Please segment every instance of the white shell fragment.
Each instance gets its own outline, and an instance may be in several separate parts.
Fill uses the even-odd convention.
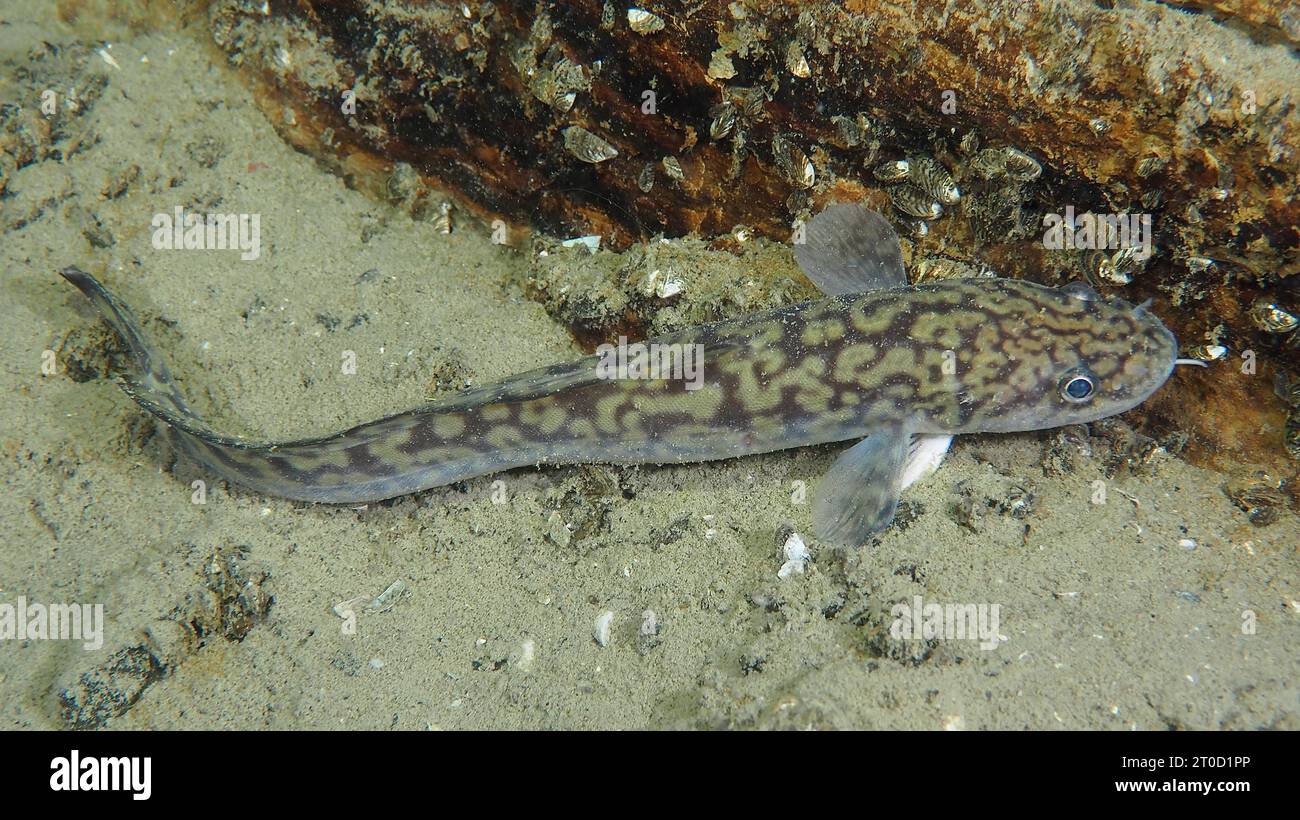
[[[602,238],[602,235],[586,235],[563,240],[560,244],[564,247],[586,246],[592,252],[599,250]]]
[[[340,618],[347,620],[355,617],[359,610],[372,613],[386,612],[407,596],[408,590],[406,583],[401,579],[397,579],[382,592],[373,598],[363,595],[339,602],[332,607],[332,612]]]
[[[407,586],[403,580],[398,579],[377,596],[367,605],[366,610],[372,612],[382,612],[389,609],[402,599],[407,590]]]
[[[801,574],[805,572],[807,562],[811,560],[811,553],[799,533],[790,533],[783,546],[783,552],[786,560],[777,573],[778,578],[784,580],[796,573]]]
[[[338,617],[346,620],[355,616],[356,609],[368,603],[370,599],[366,596],[359,596],[336,603],[330,610]]]
[[[682,279],[670,271],[664,272],[656,268],[647,275],[644,289],[647,294],[652,294],[661,299],[667,299],[680,293],[684,290],[684,283]]]
[[[719,48],[712,53],[710,63],[706,73],[708,77],[716,80],[729,79],[735,77],[737,73],[733,61],[728,57],[725,48]]]
[[[609,645],[611,634],[611,628],[614,617],[614,611],[606,610],[599,614],[595,620],[593,632],[593,637],[597,644],[603,647]]]
[[[99,48],[96,52],[103,62],[114,69],[118,70],[122,69],[117,60],[112,56],[106,48]]]
[[[684,288],[684,283],[680,278],[670,274],[659,281],[656,287],[656,296],[661,299],[667,299],[680,293]]]
[[[642,613],[642,622],[639,628],[639,635],[647,637],[652,637],[658,634],[660,629],[656,613],[653,610],[647,609]]]
[[[525,672],[530,672],[535,662],[536,654],[536,642],[531,639],[527,639],[522,642],[515,665],[515,667],[518,671]]]
[[[663,19],[657,15],[644,9],[629,8],[627,12],[628,25],[637,33],[643,35],[652,34],[662,30],[665,26]]]

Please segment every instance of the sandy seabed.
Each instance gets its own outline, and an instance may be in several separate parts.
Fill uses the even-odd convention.
[[[326,433],[421,403],[439,374],[478,385],[581,354],[568,332],[518,289],[527,254],[497,246],[471,224],[446,235],[355,192],[282,143],[230,72],[190,38],[150,33],[117,42],[66,79],[107,78],[99,97],[66,121],[60,152],[14,171],[0,206],[4,227],[0,363],[4,493],[0,495],[0,601],[103,604],[103,646],[89,651],[75,640],[0,641],[0,726],[22,728],[631,728],[706,727],[873,728],[1297,728],[1300,521],[1285,509],[1271,525],[1254,526],[1223,492],[1224,477],[1159,453],[1140,469],[1111,471],[1106,440],[1069,441],[1057,432],[960,439],[942,470],[907,492],[901,520],[872,546],[846,554],[816,545],[806,572],[778,580],[784,530],[810,531],[810,492],[840,447],[813,448],[700,466],[520,470],[363,508],[315,506],[258,496],[179,462],[149,420],[104,374],[103,329],[56,270],[74,264],[98,275],[137,311],[198,411],[220,430],[268,440]],[[237,251],[155,251],[150,220],[175,208],[261,214],[261,257],[244,262]],[[905,640],[890,634],[892,606],[916,601],[998,607],[995,649],[970,639]],[[32,2],[0,28],[8,98],[40,86],[14,74],[43,40],[62,54],[37,61],[47,70],[70,64],[76,41]],[[607,644],[593,640],[594,622],[613,612]],[[194,504],[193,481],[207,480],[205,503]],[[356,374],[342,373],[344,351],[356,353]],[[57,373],[44,373],[45,351],[56,351]],[[335,611],[351,600],[354,620]]]

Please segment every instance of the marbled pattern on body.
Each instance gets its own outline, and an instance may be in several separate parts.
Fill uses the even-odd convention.
[[[161,360],[144,340],[126,308],[88,274],[70,268],[62,274],[91,298],[131,348],[138,371],[123,375],[123,388],[174,432],[178,445],[215,473],[265,493],[308,501],[355,502],[377,500],[524,465],[570,463],[667,463],[711,460],[869,436],[883,430],[900,436],[1036,429],[1084,422],[1124,411],[1141,402],[1167,379],[1176,355],[1174,340],[1157,318],[1120,300],[1105,301],[1088,292],[999,279],[954,280],[849,293],[682,331],[651,342],[703,345],[704,385],[689,391],[682,379],[599,379],[596,356],[537,370],[322,438],[262,445],[219,435],[188,409]],[[1062,378],[1084,367],[1096,382],[1096,394],[1083,404],[1062,395]],[[902,268],[891,256],[884,269],[890,278]],[[900,487],[885,488],[895,500]]]

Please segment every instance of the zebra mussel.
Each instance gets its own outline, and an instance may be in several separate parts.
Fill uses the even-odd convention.
[[[942,164],[927,155],[878,164],[872,171],[876,179],[891,186],[888,190],[891,203],[902,214],[927,221],[937,219],[943,215],[945,206],[953,206],[960,201],[960,192],[952,176]]]
[[[582,66],[566,58],[558,48],[553,46],[540,63],[547,67],[538,69],[530,75],[529,88],[534,97],[561,112],[567,112],[572,109],[576,101],[578,93],[588,91],[591,84],[590,76]]]
[[[975,238],[982,242],[1001,242],[1026,236],[1033,230],[1030,224],[1036,220],[1026,214],[1026,203],[1031,201],[1030,184],[1042,175],[1042,166],[1026,152],[1009,145],[981,147],[978,138],[973,130],[963,137],[958,147],[958,177],[962,182],[962,210]]]
[[[1284,401],[1288,406],[1293,408],[1300,407],[1300,378],[1294,377],[1286,370],[1280,368],[1274,376],[1274,388],[1276,395]]]
[[[1279,370],[1274,379],[1274,388],[1276,393],[1288,406],[1288,410],[1284,430],[1283,442],[1284,448],[1292,458],[1300,459],[1300,378],[1293,377],[1286,370]]]
[[[684,172],[679,160],[675,157],[670,155],[663,158],[661,164],[666,174],[674,181],[679,182],[684,181]]]
[[[653,163],[646,163],[642,168],[638,175],[637,182],[638,188],[644,193],[649,193],[653,188],[655,181],[655,172]]]
[[[1139,247],[1124,247],[1117,250],[1094,250],[1089,252],[1085,258],[1085,276],[1093,287],[1124,285],[1129,284],[1140,265],[1138,257]]]
[[[988,277],[995,276],[994,272],[986,268],[973,265],[959,260],[941,256],[926,257],[910,267],[911,284],[919,284],[925,282],[948,279]]]
[[[438,232],[444,234],[451,234],[453,230],[453,219],[452,214],[455,209],[453,204],[448,201],[442,201],[438,207],[438,215],[434,220],[434,229]]]
[[[709,108],[709,136],[715,143],[728,138],[732,140],[731,160],[727,178],[733,181],[740,175],[743,163],[749,153],[747,130],[752,121],[761,115],[767,98],[761,88],[736,86],[729,86],[724,89],[723,101]]]
[[[968,163],[970,170],[983,179],[990,180],[1004,175],[1022,183],[1039,178],[1042,171],[1041,165],[1029,155],[1011,146],[1005,146],[1000,148],[985,148],[975,153]]]
[[[937,161],[928,157],[919,157],[912,160],[908,181],[913,185],[945,206],[956,205],[960,199],[960,192],[952,176],[944,166]]]
[[[789,138],[778,135],[772,139],[772,148],[776,165],[790,182],[802,189],[811,189],[816,183],[816,170],[814,165],[802,149]]]
[[[1250,475],[1231,480],[1225,487],[1225,493],[1232,502],[1245,513],[1253,525],[1264,526],[1272,523],[1278,518],[1278,510],[1285,502],[1285,497],[1282,491],[1283,482],[1263,471],[1258,471]]]
[[[801,79],[805,79],[811,76],[811,67],[807,60],[802,47],[797,40],[790,42],[786,50],[785,61],[786,67],[792,75]]]
[[[1262,297],[1254,302],[1249,314],[1253,323],[1260,329],[1273,334],[1285,334],[1295,330],[1300,324],[1300,320],[1294,315],[1266,297]]]
[[[731,102],[724,102],[710,107],[709,114],[711,118],[709,131],[712,140],[717,141],[724,139],[732,133],[735,128],[737,117],[736,107]]]
[[[756,119],[762,114],[767,100],[767,93],[761,87],[737,86],[727,86],[726,91],[729,101],[735,105],[742,116],[749,119]]]
[[[887,184],[905,182],[910,174],[911,166],[907,160],[898,160],[879,164],[872,171],[876,179]]]
[[[1002,149],[1004,157],[1004,166],[1006,173],[1014,179],[1020,181],[1031,181],[1038,178],[1042,172],[1042,167],[1035,159],[1016,148],[1008,146]]]
[[[961,155],[967,157],[971,157],[978,151],[980,140],[976,131],[972,130],[967,132],[962,138],[959,143],[958,149]]]
[[[1136,174],[1141,178],[1146,179],[1158,173],[1164,168],[1167,163],[1163,158],[1156,156],[1147,156],[1138,161],[1135,167]]]
[[[572,155],[584,162],[596,164],[618,156],[618,151],[609,143],[587,130],[579,126],[571,126],[563,130],[564,147]]]
[[[866,115],[860,113],[853,117],[842,115],[837,115],[831,118],[831,122],[836,128],[839,146],[846,148],[854,148],[869,141],[873,135],[874,129],[872,122]]]
[[[1206,362],[1214,362],[1222,359],[1228,354],[1228,348],[1220,344],[1205,343],[1188,348],[1184,354],[1184,358],[1191,358]]]
[[[907,184],[902,184],[889,189],[890,201],[897,210],[906,215],[929,221],[937,219],[943,214],[943,206],[929,194],[917,188]]]

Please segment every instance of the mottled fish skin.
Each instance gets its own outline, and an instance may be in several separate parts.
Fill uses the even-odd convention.
[[[573,463],[673,463],[711,460],[864,437],[881,428],[941,434],[1030,430],[1087,422],[1125,411],[1143,401],[1169,378],[1177,354],[1174,338],[1158,319],[1139,307],[1015,280],[988,279],[950,280],[806,302],[649,340],[665,344],[703,344],[704,383],[699,390],[686,390],[686,380],[601,380],[595,356],[533,371],[326,437],[273,444],[252,443],[216,434],[188,408],[162,362],[140,333],[128,309],[89,275],[70,267],[61,273],[90,298],[131,349],[135,370],[120,377],[124,390],[165,424],[181,447],[203,466],[235,482],[270,495],[317,502],[368,502],[525,465]],[[1063,396],[1062,378],[1083,366],[1096,377],[1096,395],[1084,404]]]

